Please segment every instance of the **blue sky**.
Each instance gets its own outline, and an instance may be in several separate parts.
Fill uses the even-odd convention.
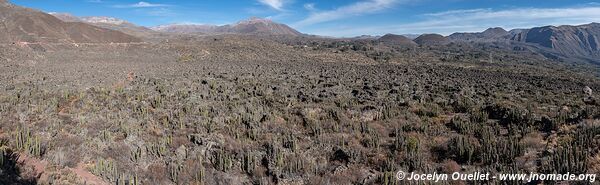
[[[523,28],[548,25],[583,24],[600,21],[600,1],[572,0],[330,0],[324,1],[306,0],[197,0],[85,0],[10,0],[15,4],[41,10],[47,12],[64,12],[79,16],[108,16],[123,19],[139,25],[152,26],[177,23],[198,24],[228,24],[252,17],[261,17],[287,24],[304,33],[339,37],[364,35],[382,35],[386,33],[406,34],[433,33],[449,34],[455,32],[468,32],[481,31],[490,27],[502,27],[506,29]]]

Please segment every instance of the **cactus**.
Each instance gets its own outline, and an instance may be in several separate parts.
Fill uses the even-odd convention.
[[[298,146],[297,141],[297,140],[292,134],[288,134],[288,135],[284,137],[282,143],[283,143],[283,147],[286,148],[290,149],[293,153],[294,152],[296,151]]]
[[[29,154],[37,157],[41,157],[43,153],[43,149],[41,144],[41,140],[39,136],[39,135],[34,136],[28,128],[22,128],[18,127],[15,136],[15,144],[17,149],[25,152]]]
[[[131,175],[121,174],[116,178],[115,183],[117,185],[139,185],[139,180],[137,175]]]
[[[471,122],[481,124],[487,122],[489,114],[483,110],[479,109],[471,109],[473,110],[469,111],[470,116],[470,120]]]
[[[146,147],[146,152],[151,155],[157,158],[160,158],[165,156],[169,150],[169,147],[168,147],[172,142],[172,137],[169,136],[164,138],[157,143],[152,143],[151,145],[147,146]]]
[[[384,172],[378,176],[378,182],[383,185],[397,185],[400,181],[397,180],[395,174],[397,173],[393,171],[386,171]]]
[[[137,163],[140,159],[142,154],[142,150],[141,147],[134,147],[136,148],[132,150],[130,156],[130,160],[133,162]]]
[[[396,129],[394,133],[395,134],[395,138],[391,147],[394,153],[398,153],[402,152],[404,159],[402,165],[406,167],[411,171],[418,169],[422,169],[424,165],[423,156],[419,154],[420,147],[420,141],[418,138],[410,137],[406,137],[404,133],[401,129]]]
[[[301,156],[300,156],[296,154],[292,155],[282,156],[283,161],[280,167],[281,167],[285,173],[290,174],[295,174],[299,175],[305,171],[305,163]]]
[[[198,163],[200,164],[197,167],[197,172],[194,177],[194,183],[192,183],[196,185],[200,185],[204,184],[205,174],[205,170],[203,164],[202,159],[203,158],[199,157],[200,158]]]
[[[244,156],[242,162],[242,166],[241,166],[243,171],[250,175],[254,172],[255,168],[257,165],[257,161],[256,159],[251,153],[247,152]]]
[[[546,173],[567,173],[582,174],[587,172],[589,165],[588,158],[591,154],[587,151],[570,145],[561,147],[553,154],[548,157],[542,164],[542,171]]]
[[[471,135],[478,132],[479,129],[481,124],[474,123],[470,120],[464,117],[465,116],[460,116],[456,115],[458,116],[453,117],[450,123],[450,126],[459,133],[462,134],[467,135]]]
[[[588,156],[593,156],[597,150],[598,142],[594,138],[600,134],[600,127],[596,126],[581,126],[577,131],[573,139],[559,147],[549,156],[546,159],[542,164],[542,171],[549,173],[564,173],[568,172],[576,174],[580,174],[587,173],[590,164]]]
[[[119,172],[113,160],[98,159],[93,167],[91,171],[94,174],[107,179],[110,181],[113,181],[117,182],[119,178]]]
[[[233,166],[233,162],[234,158],[233,155],[229,154],[225,151],[224,150],[220,150],[213,153],[213,158],[212,163],[215,169],[223,171],[229,171]]]
[[[524,146],[519,142],[519,137],[512,135],[506,138],[499,139],[494,132],[492,128],[486,128],[481,130],[480,135],[479,133],[480,138],[479,140],[481,144],[480,151],[480,158],[483,163],[488,164],[510,164],[514,163],[515,158],[523,155],[525,150]]]
[[[396,129],[394,133],[395,133],[395,139],[393,143],[393,150],[397,152],[402,150],[409,153],[415,153],[419,151],[420,143],[420,142],[417,138],[411,137],[406,137],[403,131],[399,129]]]
[[[450,140],[448,146],[449,154],[453,155],[454,159],[458,162],[462,162],[470,164],[473,162],[474,158],[473,159],[476,149],[477,151],[476,145],[472,144],[469,138],[461,135],[453,138]]]
[[[177,184],[178,184],[179,178],[180,173],[183,171],[183,165],[179,164],[180,163],[176,163],[174,164],[170,164],[169,167],[169,177],[171,181]]]
[[[2,139],[0,139],[0,169],[4,169],[4,165],[8,162],[11,156],[9,155],[12,153],[10,149],[7,145],[8,144],[8,140]]]

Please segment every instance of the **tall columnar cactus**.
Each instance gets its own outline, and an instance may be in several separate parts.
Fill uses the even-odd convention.
[[[41,157],[43,153],[43,150],[41,142],[39,135],[34,136],[28,128],[22,128],[18,127],[17,129],[14,137],[15,143],[16,148],[36,157]]]
[[[91,171],[92,173],[101,177],[103,177],[113,182],[117,182],[119,178],[119,172],[113,160],[98,159],[93,167]]]
[[[179,181],[179,176],[184,169],[183,170],[183,165],[180,164],[176,162],[176,163],[169,164],[169,177],[171,181],[177,184]]]
[[[203,162],[203,158],[202,156],[198,156],[197,166],[195,166],[195,172],[193,175],[193,182],[189,184],[191,185],[204,185],[205,183],[205,168]]]
[[[131,151],[130,156],[130,160],[133,162],[138,162],[140,159],[142,155],[142,148],[140,147],[136,147]]]
[[[252,153],[248,152],[246,152],[242,160],[242,166],[241,166],[243,171],[250,175],[254,172],[255,168],[257,165],[257,161],[255,157]]]
[[[573,173],[586,173],[589,168],[589,157],[594,155],[594,153],[598,151],[598,144],[596,136],[600,135],[600,127],[596,126],[583,126],[578,128],[576,132],[577,134],[573,136],[572,140],[560,146],[550,155],[546,159],[542,165],[542,171],[550,173],[564,173],[568,172]]]
[[[586,173],[589,165],[588,158],[590,154],[588,151],[579,149],[580,148],[569,145],[567,146],[561,147],[556,150],[554,154],[550,155],[547,160],[542,163],[542,171],[548,173],[568,173],[581,174]]]
[[[459,136],[452,138],[449,142],[449,152],[453,155],[456,160],[456,161],[463,162],[470,164],[474,159],[474,155],[477,149],[475,145],[470,141],[468,137],[464,136]]]
[[[215,152],[214,151],[212,163],[215,169],[217,169],[223,171],[229,171],[233,166],[234,159],[233,155],[230,154],[223,150],[219,150]]]

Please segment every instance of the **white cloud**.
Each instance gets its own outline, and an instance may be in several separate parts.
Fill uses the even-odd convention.
[[[357,2],[352,4],[340,7],[336,9],[327,11],[315,12],[311,14],[305,19],[298,22],[295,25],[299,27],[315,24],[319,23],[332,21],[360,15],[373,13],[381,11],[390,8],[401,0],[367,0],[365,1]]]
[[[124,5],[115,5],[115,7],[120,8],[150,8],[163,7],[167,7],[172,5],[162,4],[157,4],[141,1],[139,2],[134,4]]]
[[[313,3],[308,3],[303,5],[306,10],[311,11],[316,11],[317,9],[315,8],[315,4]]]
[[[141,12],[151,16],[164,17],[171,16],[175,16],[178,14],[167,8],[156,8],[154,9],[146,9]]]
[[[502,27],[506,29],[525,28],[550,25],[577,25],[600,21],[600,5],[583,7],[551,8],[519,8],[499,10],[485,9],[455,10],[425,14],[421,16],[422,20],[417,22],[398,24],[386,26],[371,26],[360,28],[355,27],[346,29],[334,28],[315,31],[315,34],[320,34],[334,36],[350,36],[366,34],[379,35],[387,33],[395,33],[399,34],[410,33],[438,33],[447,35],[456,32],[479,32],[491,27]]]
[[[452,15],[461,14],[475,13],[483,11],[489,10],[491,9],[461,9],[459,10],[452,10],[441,12],[432,13],[424,14],[426,16],[438,16],[436,17]]]
[[[257,1],[272,8],[276,10],[282,11],[283,9],[284,4],[284,0],[259,0]]]

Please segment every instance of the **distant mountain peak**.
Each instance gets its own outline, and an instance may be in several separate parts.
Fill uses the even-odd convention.
[[[254,16],[249,18],[248,17],[247,21],[257,21],[268,20],[270,19],[264,18]]]
[[[82,22],[96,24],[100,24],[121,25],[133,25],[133,24],[121,19],[105,16],[92,16],[78,17],[68,13],[52,12],[48,13],[66,22]]]
[[[96,23],[111,24],[115,25],[132,24],[124,20],[112,17],[102,16],[88,16],[86,17],[81,17],[79,18],[85,22],[92,23]]]
[[[506,30],[500,27],[492,27],[494,28],[489,28],[484,31],[483,33],[508,33]]]
[[[237,23],[235,24],[250,24],[263,23],[268,24],[275,23],[271,20],[266,18],[255,17],[251,17],[245,20],[240,21]]]
[[[504,29],[499,27],[494,27],[496,28],[489,28],[483,32],[481,34],[483,38],[496,38],[505,36],[510,34],[509,32]]]

